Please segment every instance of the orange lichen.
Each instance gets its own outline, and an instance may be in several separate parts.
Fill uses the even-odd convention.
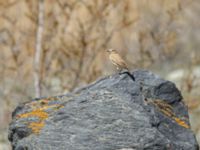
[[[27,126],[30,128],[31,128],[33,133],[38,134],[39,134],[40,130],[44,127],[45,124],[44,121],[39,121],[41,122],[32,122]]]
[[[34,122],[28,123],[28,127],[31,128],[33,133],[38,134],[43,127],[44,127],[45,123],[44,121],[48,118],[49,114],[47,112],[37,109],[38,110],[33,110],[33,111],[22,114],[20,114],[16,117],[21,118],[36,117],[40,120],[38,122]]]
[[[189,128],[191,127],[182,120],[176,117],[173,117],[173,118],[177,123],[178,124],[181,126],[186,127],[184,128]]]
[[[34,105],[35,109],[29,112],[17,115],[17,118],[21,118],[36,117],[39,119],[37,122],[32,122],[28,123],[28,127],[33,130],[31,131],[36,134],[39,134],[40,130],[44,127],[45,123],[45,121],[48,117],[50,115],[46,112],[44,111],[50,108],[53,108],[53,110],[57,110],[64,107],[65,106],[57,104],[51,105],[45,105],[47,104],[46,101],[47,103],[46,99],[44,104],[43,102],[42,108],[40,105],[35,106]],[[35,105],[35,102],[34,103]]]
[[[34,117],[38,117],[40,119],[46,119],[48,117],[48,113],[45,112],[40,110],[33,110],[33,111],[22,114],[20,114],[16,117],[21,118]]]
[[[176,115],[173,111],[173,107],[165,102],[165,101],[157,99],[155,100],[150,100],[150,102],[154,104],[158,110],[162,112],[162,113],[168,117],[169,117],[173,120],[179,125],[186,128],[190,128],[190,126],[184,121],[177,117],[176,116]]]

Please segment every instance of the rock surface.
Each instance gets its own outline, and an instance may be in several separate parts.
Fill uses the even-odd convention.
[[[19,105],[13,113],[13,119],[10,125],[9,132],[9,140],[11,141],[13,149],[18,150],[34,150],[39,149],[44,150],[48,149],[59,150],[133,150],[183,150],[198,150],[198,145],[194,135],[190,128],[189,119],[187,109],[183,102],[181,94],[173,83],[162,79],[148,71],[139,70],[134,72],[135,82],[126,74],[116,74],[112,76],[103,78],[85,87],[76,90],[72,93],[60,96],[36,99],[30,102]]]

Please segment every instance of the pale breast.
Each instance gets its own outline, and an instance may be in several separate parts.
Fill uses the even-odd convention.
[[[117,66],[118,67],[122,68],[126,68],[127,70],[127,66],[125,62],[121,57],[119,54],[115,53],[112,54],[111,53],[109,57],[113,64]]]

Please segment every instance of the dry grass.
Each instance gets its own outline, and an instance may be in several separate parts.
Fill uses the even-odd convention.
[[[103,75],[111,74],[112,68],[106,58],[105,49],[110,48],[118,49],[122,55],[127,61],[130,68],[145,68],[154,70],[162,75],[166,75],[171,71],[180,68],[191,70],[200,64],[200,53],[199,49],[200,31],[199,32],[200,22],[198,18],[200,14],[200,3],[197,1],[187,0],[183,1],[179,0],[157,0],[153,1],[143,0],[138,1],[126,0],[121,1],[115,0],[106,0],[108,1],[96,0],[91,1],[83,0],[52,0],[44,1],[44,6],[43,29],[41,43],[41,50],[38,65],[34,66],[35,54],[35,50],[37,42],[38,20],[38,1],[34,0],[8,0],[10,1],[0,0],[0,74],[1,80],[0,95],[2,108],[0,114],[0,122],[4,122],[0,129],[5,129],[10,119],[10,113],[19,102],[26,101],[35,95],[34,80],[33,76],[35,66],[37,68],[37,73],[41,87],[41,95],[54,95],[64,93],[72,90],[77,87],[91,82]],[[199,80],[200,77],[192,74],[185,75],[181,80],[180,88],[186,97],[188,104],[190,104],[190,100],[199,99],[200,95],[193,92],[200,87]]]

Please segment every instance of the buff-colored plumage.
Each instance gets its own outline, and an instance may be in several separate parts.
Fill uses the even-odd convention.
[[[115,65],[120,72],[120,74],[122,70],[125,69],[126,69],[126,72],[123,73],[126,73],[135,83],[135,78],[133,74],[131,74],[128,68],[126,63],[118,53],[116,50],[112,49],[108,49],[107,51],[109,54],[109,58],[111,62]]]
[[[125,69],[128,70],[127,64],[126,63],[119,54],[116,50],[110,49],[108,50],[109,54],[109,58],[113,64],[117,67],[117,69],[121,71],[121,70]]]

